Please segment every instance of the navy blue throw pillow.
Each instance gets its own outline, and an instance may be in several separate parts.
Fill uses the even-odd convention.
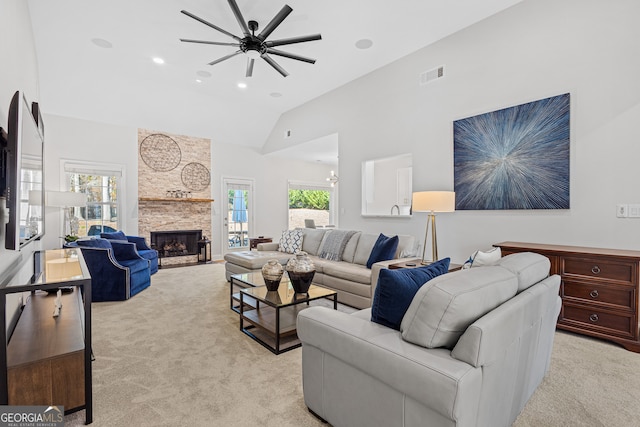
[[[401,322],[415,295],[422,285],[434,278],[448,272],[450,258],[445,258],[421,267],[390,270],[385,268],[381,270],[375,291],[371,314],[371,321],[400,331]]]
[[[106,232],[100,233],[100,237],[106,239],[127,241],[126,235],[121,231],[115,231],[117,232],[105,233]]]
[[[106,248],[108,249],[113,247],[112,246],[108,239],[96,238],[94,239],[78,240],[77,242],[78,246],[83,247]]]
[[[395,255],[397,248],[399,240],[398,236],[388,237],[382,234],[380,234],[372,250],[369,258],[365,266],[370,269],[373,264],[380,261],[384,261],[393,259]]]

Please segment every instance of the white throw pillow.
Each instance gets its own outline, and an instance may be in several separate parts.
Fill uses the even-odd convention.
[[[284,230],[280,239],[278,250],[285,253],[295,254],[301,250],[303,242],[303,234],[301,230]]]
[[[472,260],[471,267],[477,267],[491,265],[495,265],[501,258],[501,247],[495,247],[491,249],[486,251],[478,251],[472,256]]]

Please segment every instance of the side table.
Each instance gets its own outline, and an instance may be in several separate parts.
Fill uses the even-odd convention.
[[[263,243],[271,243],[273,238],[269,237],[259,236],[257,237],[253,237],[249,238],[249,250],[256,249],[258,244]]]
[[[421,264],[421,259],[415,259],[413,260],[409,260],[402,262],[395,263],[388,266],[388,270],[389,269],[414,268],[420,267],[425,265]],[[460,270],[462,268],[462,264],[458,264],[450,263],[449,268],[449,272]],[[427,265],[429,264],[424,264]]]

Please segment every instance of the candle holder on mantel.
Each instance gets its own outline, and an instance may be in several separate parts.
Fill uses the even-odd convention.
[[[198,263],[202,263],[206,264],[211,263],[211,241],[204,235],[203,238],[197,242],[198,248]]]

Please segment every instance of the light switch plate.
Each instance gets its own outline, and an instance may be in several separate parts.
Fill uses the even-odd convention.
[[[626,204],[618,204],[616,207],[616,216],[619,218],[624,218],[628,217],[628,205]]]

